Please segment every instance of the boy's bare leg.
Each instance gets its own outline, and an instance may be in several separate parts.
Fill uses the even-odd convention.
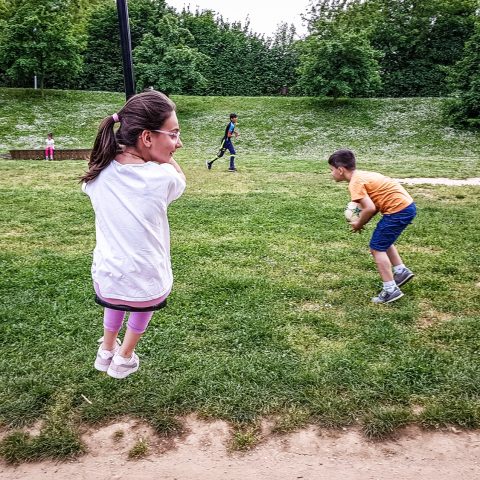
[[[386,252],[389,259],[392,265],[395,266],[403,264],[402,260],[399,254],[398,255],[398,251],[394,245],[392,245]]]
[[[392,264],[388,255],[387,252],[382,252],[371,249],[372,257],[373,255],[378,270],[383,282],[389,282],[393,281]]]

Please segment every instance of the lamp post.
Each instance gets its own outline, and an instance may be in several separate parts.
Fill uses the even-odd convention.
[[[35,71],[34,74],[34,90],[37,90],[37,76]],[[35,26],[33,29],[34,39],[36,38],[36,33],[37,29]]]
[[[131,38],[130,33],[128,11],[127,0],[117,0],[117,9],[119,22],[120,36],[122,52],[123,66],[126,99],[128,99],[135,94],[135,84],[132,59]]]

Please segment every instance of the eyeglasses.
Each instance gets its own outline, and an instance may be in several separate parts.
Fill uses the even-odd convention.
[[[180,132],[173,132],[161,130],[151,130],[152,132],[156,132],[165,134],[169,136],[170,136],[171,139],[176,141],[177,142],[179,141],[180,137]]]

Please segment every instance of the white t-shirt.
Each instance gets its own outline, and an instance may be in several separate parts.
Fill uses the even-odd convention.
[[[46,140],[46,146],[49,147],[55,148],[54,147],[54,139],[49,139],[48,137]]]
[[[161,297],[171,289],[173,280],[170,257],[170,237],[167,210],[168,205],[182,194],[186,185],[184,180],[171,164],[143,163],[123,165],[114,160],[95,179],[82,185],[82,190],[90,197],[95,214],[96,238],[96,246],[93,253],[92,278],[98,286],[102,297],[131,301],[146,301]]]

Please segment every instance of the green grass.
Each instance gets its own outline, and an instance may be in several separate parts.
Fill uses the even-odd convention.
[[[245,451],[250,450],[258,444],[260,431],[257,425],[236,425],[229,445],[229,451]]]
[[[420,213],[399,241],[399,251],[418,276],[404,288],[405,298],[385,308],[369,304],[381,284],[367,249],[370,229],[362,235],[350,235],[342,213],[348,199],[346,185],[330,181],[325,159],[336,148],[344,146],[355,148],[361,168],[379,170],[395,176],[449,176],[455,178],[480,176],[480,135],[450,130],[440,122],[441,99],[359,100],[338,103],[295,98],[214,98],[176,97],[185,147],[176,156],[187,174],[188,188],[183,197],[171,206],[170,217],[175,285],[167,309],[156,313],[137,350],[142,362],[140,372],[120,382],[93,370],[97,339],[102,333],[102,310],[93,303],[90,269],[94,232],[92,209],[76,182],[86,165],[82,162],[0,161],[1,224],[0,279],[0,423],[9,434],[0,445],[0,454],[9,462],[78,455],[84,450],[77,434],[83,427],[126,415],[146,419],[163,436],[182,432],[177,416],[195,411],[203,417],[220,418],[241,426],[232,439],[233,448],[248,448],[256,442],[255,427],[262,416],[277,418],[276,431],[289,431],[310,422],[326,426],[361,425],[367,437],[381,438],[410,421],[432,428],[452,423],[470,429],[480,426],[480,358],[479,187],[409,186]],[[43,100],[26,91],[0,90],[0,150],[32,146],[23,127],[42,145],[45,131],[54,130],[57,145],[90,146],[100,117],[114,112],[122,102],[122,95],[80,92],[48,92]],[[204,167],[205,158],[215,153],[229,111],[239,113],[238,174],[226,173],[226,160],[218,161],[210,173]],[[21,428],[42,420],[39,436],[28,436]]]
[[[128,458],[131,459],[138,459],[146,457],[148,455],[149,447],[148,443],[147,441],[143,439],[139,439],[128,453]]]
[[[78,428],[78,420],[72,404],[72,399],[70,391],[66,390],[53,395],[51,404],[46,410],[43,416],[43,424],[40,432],[36,437],[25,432],[17,431],[6,436],[0,444],[0,455],[9,463],[15,464],[24,461],[40,460],[45,458],[62,459],[73,458],[85,452],[85,448],[79,437]]]

